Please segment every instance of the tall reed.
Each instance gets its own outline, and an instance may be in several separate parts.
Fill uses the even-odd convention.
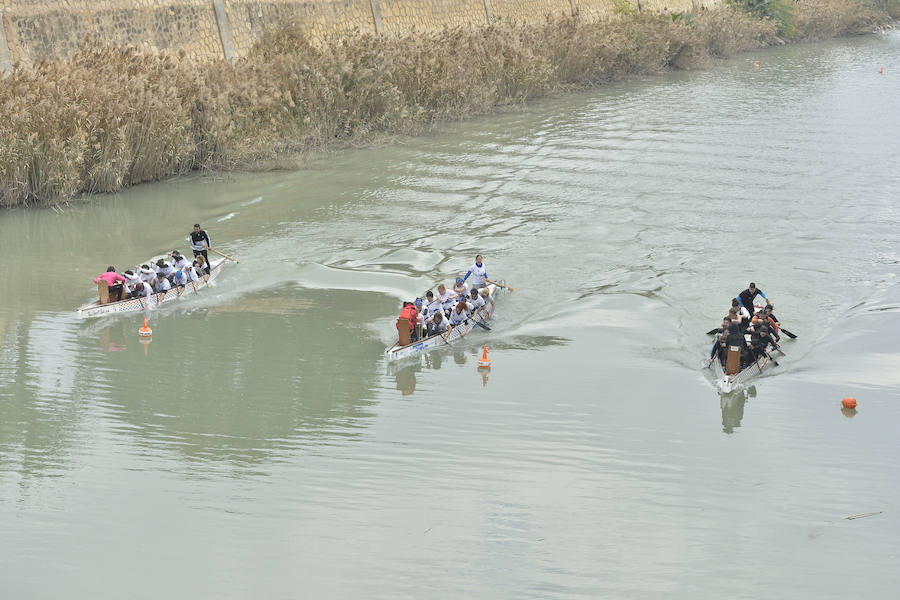
[[[501,23],[479,28],[451,28],[396,37],[379,37],[357,31],[312,43],[299,28],[288,26],[261,39],[244,58],[236,62],[197,63],[182,55],[148,55],[129,49],[88,46],[69,59],[44,62],[30,69],[16,69],[0,86],[0,205],[65,202],[81,193],[104,192],[197,169],[248,168],[307,151],[370,141],[378,134],[416,133],[437,120],[459,119],[562,90],[588,86],[626,75],[695,66],[712,56],[724,56],[772,42],[776,28],[771,21],[751,18],[747,13],[724,6],[685,18],[649,13],[623,13],[603,22],[558,16],[536,25]]]

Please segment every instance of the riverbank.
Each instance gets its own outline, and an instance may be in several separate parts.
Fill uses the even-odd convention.
[[[67,59],[16,70],[0,86],[0,110],[6,117],[0,125],[0,206],[65,203],[80,194],[115,191],[127,186],[202,169],[244,169],[276,164],[287,158],[348,144],[365,144],[384,134],[415,134],[437,121],[460,119],[541,96],[590,86],[629,75],[701,66],[705,61],[778,42],[785,33],[798,41],[870,30],[888,19],[888,14],[860,3],[829,0],[807,0],[797,4],[791,31],[784,32],[777,21],[725,6],[675,15],[625,10],[599,21],[567,16],[553,17],[541,24],[499,23],[483,27],[460,27],[400,36],[379,36],[357,31],[312,42],[303,29],[287,28],[265,36],[238,62],[200,62],[186,55],[149,54],[130,49],[90,46]]]

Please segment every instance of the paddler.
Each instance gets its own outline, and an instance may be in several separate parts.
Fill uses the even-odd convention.
[[[474,264],[469,269],[463,278],[464,282],[472,275],[471,288],[472,290],[476,290],[486,286],[486,281],[487,275],[485,267],[483,265],[483,258],[480,254],[476,255]]]
[[[457,277],[454,284],[453,291],[456,296],[460,298],[468,298],[468,287],[465,283],[462,277]]]
[[[446,332],[449,326],[447,318],[443,314],[443,310],[439,310],[432,314],[426,321],[426,335],[430,337],[433,335]]]
[[[170,254],[172,261],[172,266],[177,270],[181,270],[190,265],[185,257],[177,250],[173,250]]]
[[[466,321],[471,315],[472,307],[462,296],[451,311],[449,321],[452,328]]]
[[[175,270],[169,262],[163,259],[159,259],[156,264],[156,273],[157,279],[167,279],[171,280],[174,275]]]
[[[438,284],[436,299],[440,301],[442,308],[449,317],[448,311],[452,309],[453,300],[457,295],[451,291],[447,290],[444,284]]]
[[[472,289],[469,295],[469,303],[472,308],[473,314],[476,315],[481,311],[483,320],[487,320],[488,316],[486,305],[486,301],[478,289]]]

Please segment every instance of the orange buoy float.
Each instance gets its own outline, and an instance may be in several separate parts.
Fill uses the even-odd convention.
[[[755,70],[759,70],[759,61],[757,60],[758,61],[754,61],[754,64]]]
[[[484,345],[482,357],[478,359],[477,363],[480,368],[490,368],[491,364],[491,360],[487,357],[488,351],[488,347]]]
[[[855,409],[857,406],[857,400],[852,397],[845,397],[842,401],[842,407],[850,409]]]
[[[879,72],[879,73],[883,75],[884,73],[884,66],[881,66]]]
[[[144,338],[149,338],[152,334],[152,329],[148,325],[147,319],[145,316],[143,325],[138,331],[139,337]]]

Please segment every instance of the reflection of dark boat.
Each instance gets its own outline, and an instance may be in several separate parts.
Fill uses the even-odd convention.
[[[483,318],[479,315],[452,328],[446,338],[441,334],[434,335],[408,344],[402,345],[399,341],[385,350],[385,356],[388,361],[393,361],[416,355],[441,346],[450,345],[455,341],[463,337],[478,326],[472,321],[481,322]],[[496,302],[500,288],[495,285],[491,284],[485,287],[489,290],[489,297]]]
[[[748,397],[756,397],[756,388],[752,386],[747,389],[720,395],[720,404],[722,416],[722,424],[724,433],[732,433],[735,428],[741,427],[741,422],[744,415],[744,408]]]

